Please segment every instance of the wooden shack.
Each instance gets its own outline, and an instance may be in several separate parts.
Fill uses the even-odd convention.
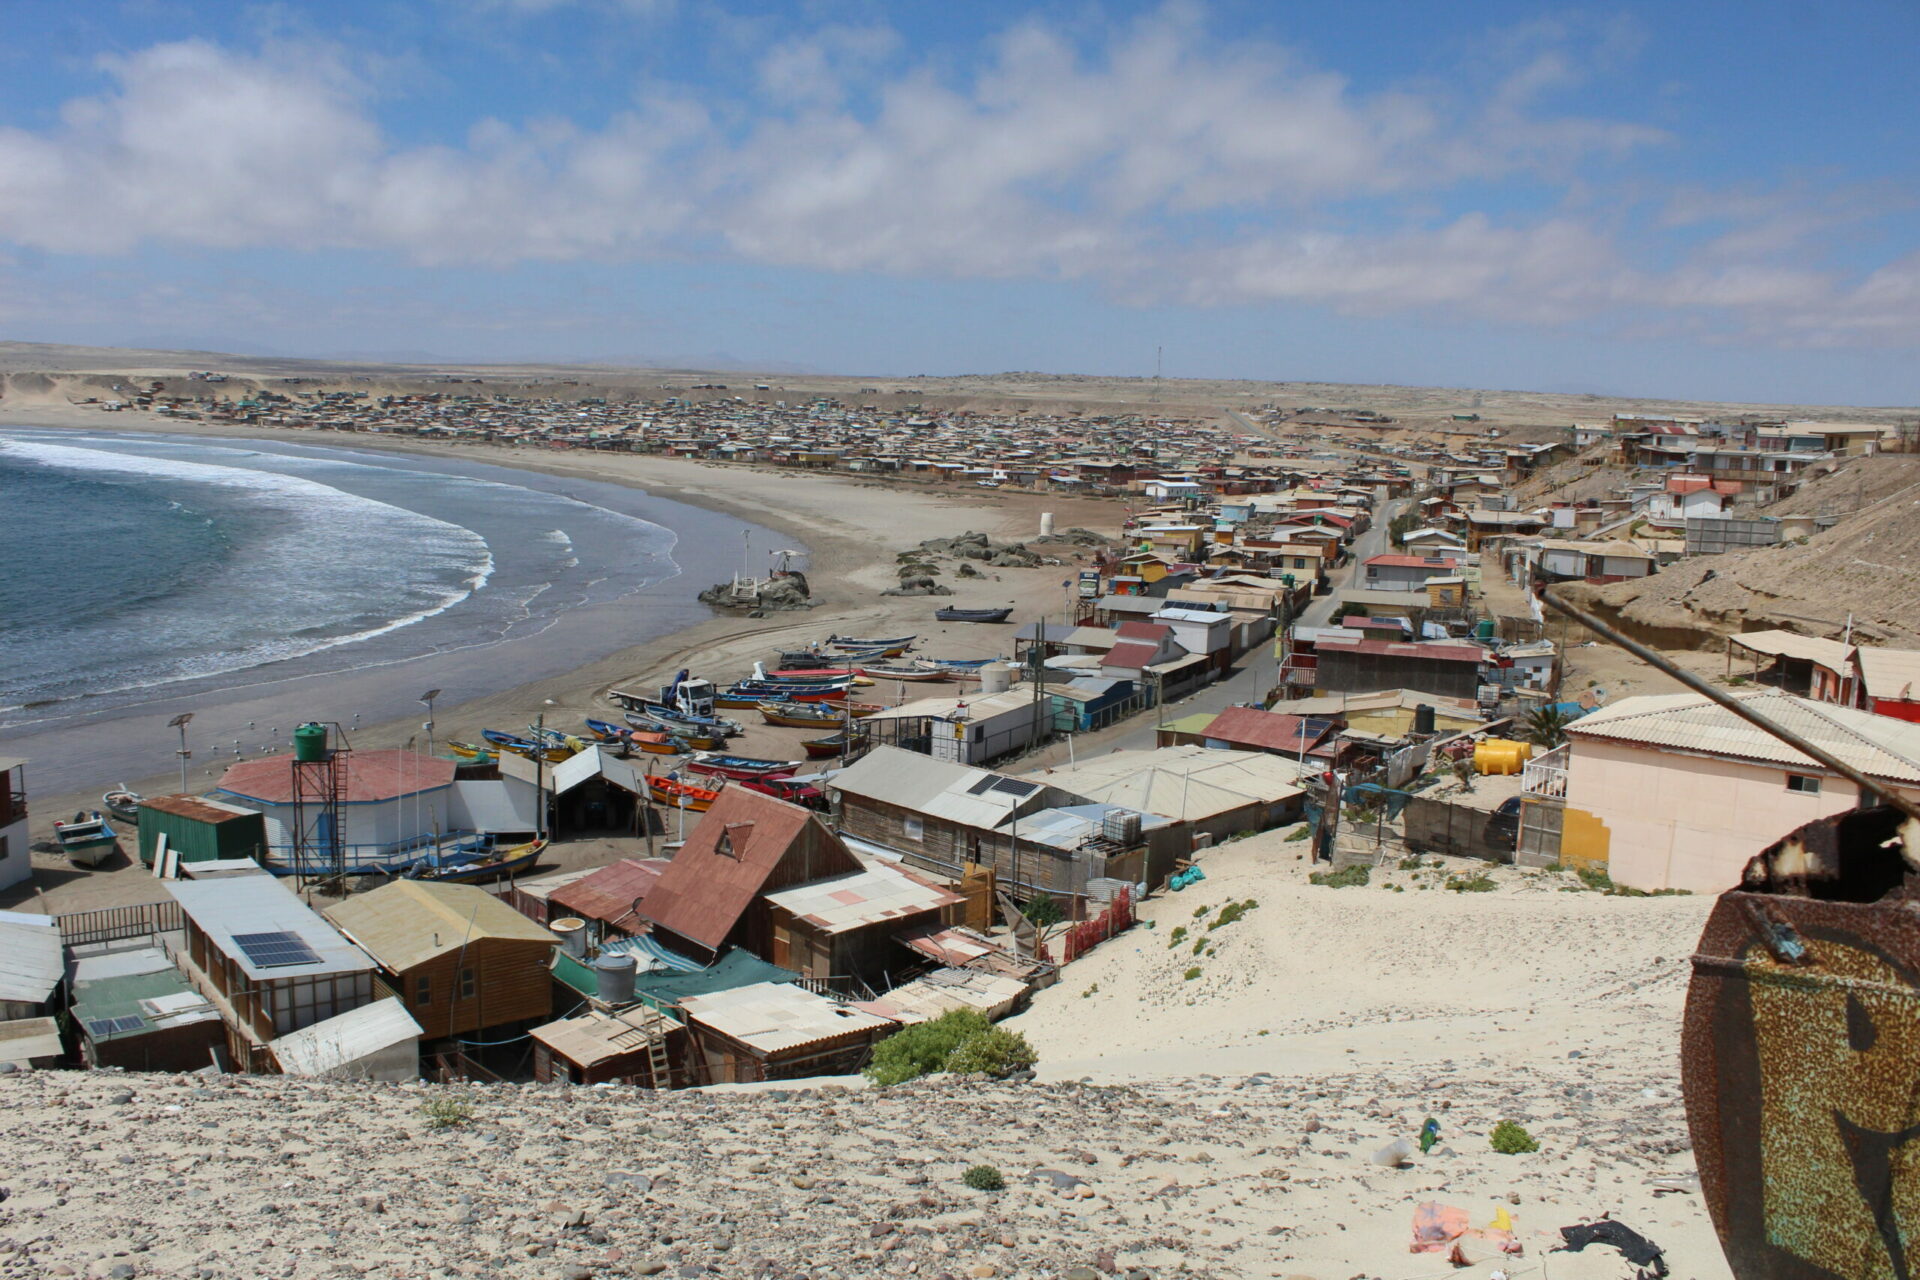
[[[688,1020],[700,1083],[740,1083],[854,1073],[870,1060],[873,1045],[899,1028],[895,1021],[809,992],[789,984],[760,983],[683,999],[680,1006]]]
[[[399,880],[327,908],[326,917],[378,963],[429,1041],[548,1018],[552,1010],[551,957],[560,939],[481,888],[465,885]]]
[[[597,1008],[532,1029],[534,1078],[541,1082],[563,1081],[585,1085],[610,1082],[661,1090],[691,1083],[686,1068],[687,1038],[684,1026],[670,1015],[643,1003],[616,1010]]]

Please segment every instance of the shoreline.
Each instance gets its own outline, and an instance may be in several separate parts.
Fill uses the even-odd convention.
[[[1118,524],[1111,504],[1056,495],[914,491],[867,481],[671,458],[425,442],[349,433],[298,431],[179,422],[130,410],[104,422],[101,412],[72,406],[0,403],[0,425],[312,444],[405,457],[451,458],[553,477],[605,482],[772,530],[809,548],[806,571],[818,607],[756,618],[722,612],[553,674],[436,708],[435,739],[476,737],[480,728],[515,724],[539,711],[561,725],[605,710],[607,688],[657,683],[685,665],[713,678],[739,676],[774,649],[838,632],[909,629],[925,636],[943,629],[928,616],[937,605],[1016,605],[1016,623],[1047,609],[1061,610],[1059,567],[991,570],[980,579],[952,580],[952,597],[881,597],[878,591],[897,582],[895,554],[925,539],[976,529],[1006,540],[1036,536],[1040,511],[1054,511],[1061,529],[1091,522]],[[83,784],[37,778],[28,763],[34,840],[46,837],[54,815],[97,804],[99,791],[123,781],[145,793],[177,791],[177,772]],[[26,883],[0,894],[0,908],[80,892],[102,880],[101,873],[72,872],[58,855],[34,854],[35,868],[50,885],[35,891]],[[1012,652],[1011,628],[948,624],[939,647],[953,657]],[[356,726],[352,742],[364,748],[398,747],[421,727],[416,713]],[[753,728],[731,747],[741,753],[798,755],[794,732]],[[277,684],[257,713],[292,724],[291,706],[308,675]],[[674,554],[686,603],[712,583],[697,582]],[[880,685],[866,694],[894,702],[899,688]],[[142,899],[153,896],[147,887],[126,886]],[[154,753],[173,751],[170,732]],[[205,777],[190,779],[195,791],[208,789]],[[113,905],[90,892],[88,905]]]

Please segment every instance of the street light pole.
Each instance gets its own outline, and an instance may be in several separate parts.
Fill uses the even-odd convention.
[[[441,689],[435,688],[423,693],[418,700],[427,707],[427,720],[423,727],[427,736],[427,754],[431,756],[434,751],[434,716],[433,705],[435,700],[441,694]]]
[[[187,747],[186,726],[193,718],[194,713],[186,712],[178,715],[168,722],[168,727],[179,729],[180,746],[176,753],[179,758],[180,774],[180,792],[183,796],[189,792],[188,776],[188,762],[191,757],[191,752]]]

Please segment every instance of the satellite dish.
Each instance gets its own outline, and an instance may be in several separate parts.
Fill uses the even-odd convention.
[[[1606,689],[1596,686],[1591,691],[1594,702],[1598,705],[1604,704],[1607,700],[1608,695]]]

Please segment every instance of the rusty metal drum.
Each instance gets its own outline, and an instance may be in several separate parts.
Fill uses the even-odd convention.
[[[1741,889],[1722,895],[1710,917],[1693,960],[1683,1039],[1683,1087],[1702,1190],[1733,1273],[1742,1280],[1908,1280],[1920,1270],[1920,912],[1898,815],[1866,811],[1803,828],[1753,861]]]

